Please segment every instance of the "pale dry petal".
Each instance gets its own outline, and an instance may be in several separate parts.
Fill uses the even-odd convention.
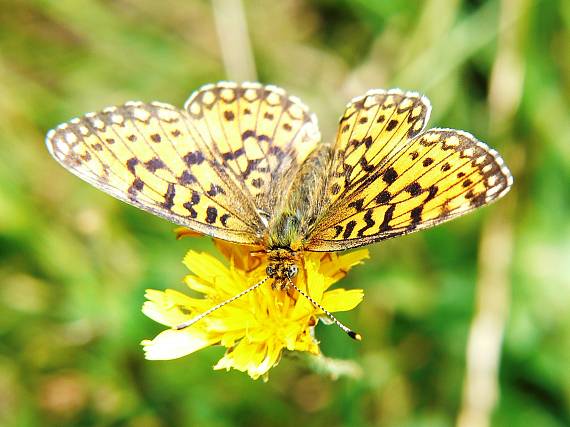
[[[142,342],[145,353],[145,358],[149,360],[167,360],[179,358],[190,354],[196,351],[211,345],[217,342],[206,332],[194,329],[179,331],[170,329],[162,332],[152,340],[146,340]]]

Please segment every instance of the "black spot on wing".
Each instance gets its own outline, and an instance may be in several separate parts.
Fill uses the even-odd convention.
[[[198,151],[194,151],[196,152],[188,152],[183,158],[187,165],[189,166],[201,164],[205,159],[202,153]]]
[[[428,195],[424,201],[424,203],[426,203],[431,200],[435,197],[438,191],[438,186],[434,185],[433,185],[429,188],[428,192],[429,191]]]
[[[485,204],[485,197],[484,193],[474,196],[470,201],[470,205],[473,207],[478,207],[484,204]]]
[[[155,157],[150,160],[146,162],[144,164],[146,168],[149,172],[154,172],[159,169],[163,168],[167,167],[166,166],[163,161],[159,158]]]
[[[169,183],[168,186],[167,190],[164,196],[165,200],[163,203],[163,207],[166,209],[171,209],[174,204],[174,198],[176,194],[176,191],[175,186],[173,183]]]
[[[363,206],[364,202],[364,199],[359,199],[355,201],[348,204],[348,207],[352,207],[353,208],[358,212],[362,211]]]
[[[252,137],[256,137],[256,133],[252,130],[250,129],[243,132],[241,137],[244,141],[249,138]]]
[[[243,178],[247,179],[252,172],[256,169],[258,165],[263,159],[250,159],[252,160],[248,160],[248,163],[246,169],[242,174]]]
[[[415,197],[421,194],[423,190],[419,183],[417,182],[413,182],[406,187],[406,191],[408,191],[409,192],[411,196]]]
[[[185,186],[193,184],[197,182],[197,180],[194,175],[190,173],[191,172],[185,170],[182,174],[178,179],[178,181],[180,184]]]
[[[140,191],[144,188],[144,182],[138,177],[134,179],[134,180],[130,187],[129,186],[128,193],[130,198],[136,198],[136,193]]]
[[[344,231],[343,236],[344,239],[348,239],[352,233],[357,223],[355,220],[352,220],[348,222]]]
[[[258,141],[263,142],[271,142],[272,140],[272,138],[266,135],[259,135],[257,138]]]
[[[184,208],[189,211],[189,216],[194,219],[197,217],[197,213],[193,206],[190,202],[185,202],[183,205]]]
[[[390,206],[386,211],[384,215],[383,221],[380,226],[379,229],[380,232],[384,232],[388,231],[392,228],[389,224],[389,223],[392,219],[395,208],[395,205],[390,205]]]
[[[340,185],[338,183],[334,183],[331,187],[331,191],[332,195],[338,195],[341,189]]]
[[[200,202],[200,195],[195,191],[193,191],[190,201],[183,203],[183,207],[189,212],[191,218],[196,218],[197,216],[197,211],[192,207]]]
[[[216,221],[217,215],[218,213],[216,208],[211,206],[209,206],[206,211],[206,219],[205,219],[208,224],[212,224]]]
[[[370,165],[364,157],[363,156],[360,160],[360,165],[364,171],[369,173],[373,171],[375,169],[375,165],[371,164]]]
[[[412,224],[414,224],[414,225],[419,223],[422,221],[422,217],[423,205],[413,208],[411,212],[411,216]]]
[[[133,157],[128,160],[127,160],[126,164],[127,168],[131,174],[135,175],[135,167],[139,162],[139,160],[135,157]]]
[[[391,183],[395,182],[398,177],[398,175],[394,168],[390,167],[384,172],[383,177],[382,179],[388,184],[393,184]]]
[[[219,186],[214,184],[211,184],[210,189],[205,193],[209,196],[213,197],[219,194],[226,194],[222,187]]]
[[[369,229],[373,227],[375,225],[375,221],[372,218],[372,211],[370,208],[366,213],[363,218],[365,220],[366,224],[363,228],[359,229],[357,233],[358,237],[363,237],[365,232]]]
[[[386,127],[386,129],[387,131],[391,131],[398,125],[398,121],[393,119],[389,121]]]
[[[381,205],[385,204],[389,202],[392,196],[391,195],[389,191],[384,190],[377,195],[375,200],[376,202],[377,203]]]
[[[335,230],[335,234],[333,238],[333,239],[337,239],[341,232],[342,232],[343,228],[342,226],[338,225],[337,224],[334,228]]]
[[[222,154],[223,161],[234,160],[245,154],[245,151],[243,147],[231,152],[227,152]]]

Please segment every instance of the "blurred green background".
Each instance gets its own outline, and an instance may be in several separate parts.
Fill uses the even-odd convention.
[[[570,426],[570,2],[566,0],[315,0],[245,1],[61,0],[0,0],[0,425],[5,426],[434,426]],[[366,298],[359,308],[340,317],[364,335],[363,343],[353,342],[335,328],[317,327],[326,356],[356,360],[365,374],[359,379],[332,380],[314,373],[301,360],[286,358],[271,373],[267,385],[238,372],[215,372],[210,369],[224,351],[214,347],[177,361],[145,362],[139,343],[163,329],[140,313],[145,288],[183,288],[181,281],[186,272],[180,261],[189,248],[212,249],[211,243],[205,239],[174,241],[172,225],[119,202],[73,177],[48,156],[43,140],[47,130],[79,114],[129,100],[159,100],[181,106],[190,93],[202,84],[223,79],[254,80],[281,85],[301,98],[318,114],[324,136],[331,139],[346,101],[372,87],[398,87],[424,92],[434,104],[431,124],[468,130],[500,151],[515,175],[515,187],[505,199],[472,215],[437,228],[372,246],[370,261],[353,271],[341,285],[365,288]]]

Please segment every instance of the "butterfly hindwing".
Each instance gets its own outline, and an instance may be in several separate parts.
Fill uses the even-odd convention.
[[[429,227],[464,214],[484,204],[489,203],[506,194],[512,183],[512,177],[498,153],[466,132],[449,129],[432,129],[420,134],[429,113],[429,101],[412,93],[398,98],[407,105],[424,105],[422,113],[414,116],[410,113],[402,120],[402,113],[398,114],[398,122],[407,129],[394,140],[379,123],[356,135],[358,139],[342,137],[343,122],[347,115],[340,121],[339,138],[344,144],[337,143],[334,163],[329,178],[329,202],[308,239],[307,250],[318,251],[330,251],[352,248]],[[359,145],[350,141],[364,141],[372,135],[376,135],[366,149],[361,151],[360,159],[370,159],[379,158],[379,162],[355,160],[341,148]],[[366,105],[366,98],[360,102],[362,106]],[[352,123],[359,123],[357,117]],[[381,105],[375,114],[382,110]]]

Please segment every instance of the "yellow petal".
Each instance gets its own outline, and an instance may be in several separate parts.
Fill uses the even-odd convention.
[[[186,255],[183,260],[184,265],[195,275],[201,279],[207,282],[213,283],[217,280],[231,280],[229,271],[226,266],[214,257],[206,253],[201,253],[196,251],[190,250]]]
[[[195,300],[179,292],[172,290],[168,290],[164,292],[148,289],[145,295],[148,300],[144,303],[142,311],[145,315],[159,323],[169,326],[173,326],[181,323],[189,318],[191,314],[190,309],[200,300]]]
[[[214,239],[215,246],[219,249],[223,256],[227,258],[237,269],[244,271],[249,272],[260,266],[262,259],[258,254],[257,248],[250,246],[233,244],[222,240]],[[264,251],[259,254],[265,254]]]
[[[343,278],[350,269],[355,266],[362,263],[363,260],[369,258],[369,252],[367,249],[363,249],[341,255],[331,254],[325,255],[322,259],[320,270],[322,274],[332,279],[333,283]]]
[[[224,369],[228,370],[232,368],[245,372],[253,379],[257,379],[265,374],[278,363],[281,354],[282,346],[276,345],[272,345],[269,343],[247,343],[243,341],[231,350],[227,352],[224,356],[214,367],[215,370]]]
[[[184,282],[188,287],[190,289],[205,295],[209,295],[217,293],[217,290],[212,285],[212,284],[206,281],[202,280],[198,277],[194,275],[188,275],[183,278]]]
[[[325,289],[325,278],[318,270],[318,266],[313,260],[307,260],[305,263],[307,278],[307,283],[303,280],[303,276],[301,274],[298,284],[307,294],[317,302],[320,303],[322,298],[324,287]],[[299,319],[315,312],[316,310],[312,303],[308,299],[301,295],[299,295],[295,306],[291,315],[291,319]]]
[[[363,299],[363,290],[359,289],[348,290],[342,289],[337,289],[326,292],[323,298],[322,303],[330,312],[349,311],[356,307]]]
[[[256,379],[262,376],[268,372],[272,368],[276,366],[279,362],[282,350],[282,347],[277,345],[269,345],[266,350],[265,355],[262,361],[257,364],[253,365],[248,369],[248,373],[252,378]]]

